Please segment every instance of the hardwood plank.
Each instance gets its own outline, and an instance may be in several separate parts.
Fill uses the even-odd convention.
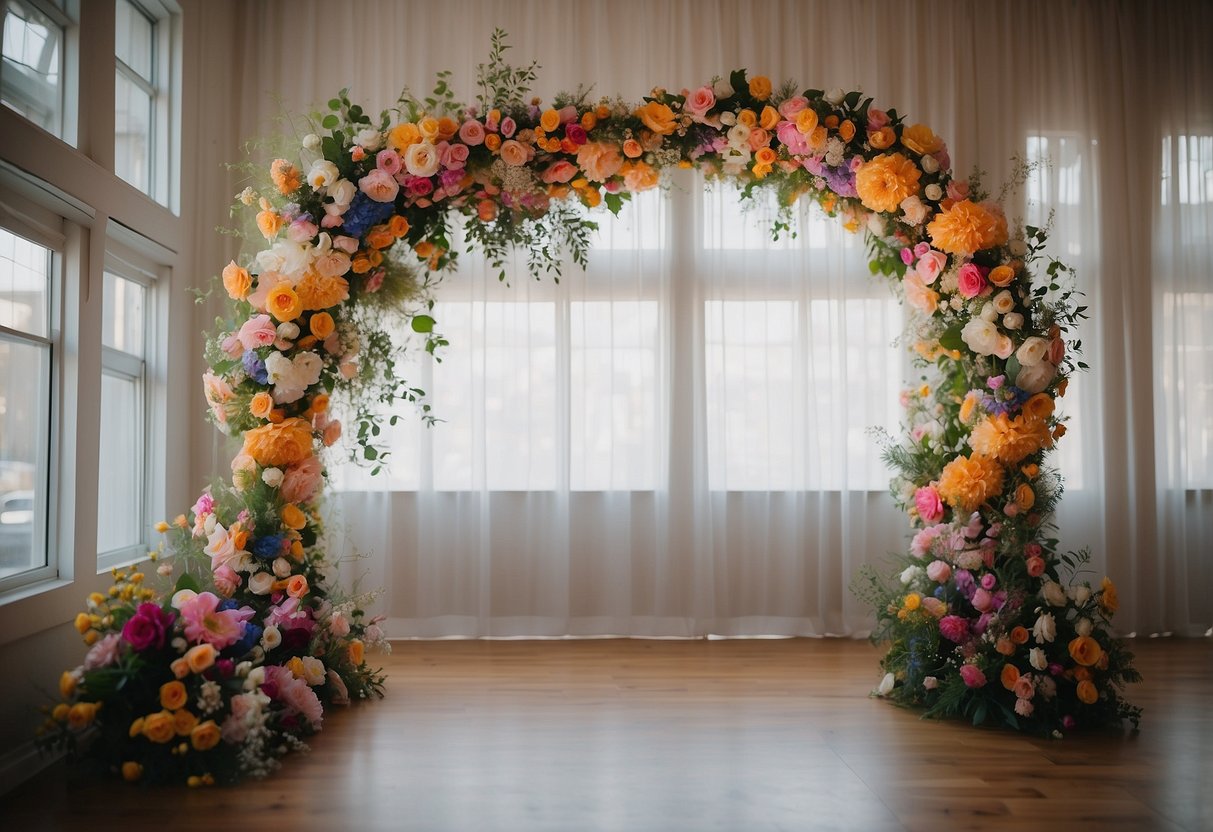
[[[309,754],[288,758],[277,776],[228,790],[136,789],[114,782],[83,782],[55,766],[0,802],[3,829],[143,829],[171,818],[175,830],[205,830],[265,823],[294,830],[760,830],[838,829],[843,830],[1060,829],[1213,830],[1213,714],[1206,705],[1213,690],[1213,641],[1147,640],[1135,645],[1146,681],[1131,693],[1147,710],[1142,733],[1077,735],[1058,741],[930,721],[866,696],[877,680],[875,648],[852,641],[798,639],[695,642],[616,640],[521,642],[401,642],[386,658],[388,699],[330,713]]]

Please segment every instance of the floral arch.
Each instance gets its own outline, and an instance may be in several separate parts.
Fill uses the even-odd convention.
[[[380,465],[378,405],[423,399],[394,373],[391,315],[408,322],[430,352],[445,344],[430,314],[435,278],[458,261],[452,222],[463,219],[465,240],[499,266],[513,247],[526,249],[534,275],[559,271],[564,251],[584,265],[591,221],[583,208],[619,210],[632,194],[659,186],[663,169],[690,166],[743,184],[743,195],[770,188],[784,207],[805,198],[867,238],[872,273],[885,276],[912,311],[908,335],[926,383],[905,398],[907,439],[887,445],[895,498],[917,531],[895,577],[862,576],[855,589],[875,609],[877,639],[889,644],[877,693],[936,715],[955,715],[1045,733],[1139,719],[1119,690],[1137,677],[1129,655],[1107,630],[1118,601],[1110,580],[1095,588],[1067,580],[1084,553],[1063,553],[1049,530],[1061,482],[1045,460],[1066,429],[1054,409],[1078,363],[1074,327],[1085,314],[1065,280],[1068,267],[1043,257],[1044,229],[1010,229],[1002,209],[975,181],[954,178],[946,145],[934,132],[854,91],[803,89],[738,70],[690,91],[655,89],[639,104],[564,94],[547,106],[527,96],[535,67],[509,67],[497,32],[475,107],[457,104],[444,74],[424,101],[407,94],[375,119],[341,92],[288,157],[273,160],[262,188],[247,187],[240,201],[254,208],[261,250],[221,272],[229,311],[207,343],[205,389],[215,427],[243,441],[229,481],[212,484],[187,513],[160,527],[173,560],[155,568],[168,581],[161,591],[141,571],[118,571],[110,594],[93,596],[75,622],[90,650],[82,667],[62,675],[62,701],[45,725],[47,743],[68,744],[91,724],[103,735],[91,750],[127,778],[205,784],[269,772],[279,755],[322,726],[323,706],[380,693],[382,680],[363,655],[384,636],[354,598],[329,583],[319,503],[326,476],[320,454],[342,434],[334,404],[352,409],[357,454]]]

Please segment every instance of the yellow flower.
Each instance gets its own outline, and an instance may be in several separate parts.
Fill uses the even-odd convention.
[[[291,503],[283,507],[280,514],[283,523],[287,528],[298,531],[304,528],[307,523],[307,517],[295,504]]]
[[[651,101],[637,108],[635,115],[653,132],[660,135],[669,135],[677,128],[674,114],[670,107],[657,101]]]
[[[59,682],[59,688],[62,698],[66,699],[70,699],[75,692],[78,680],[74,673],[65,670],[61,675]]]
[[[194,727],[190,735],[192,745],[196,750],[203,751],[211,749],[217,745],[221,737],[219,726],[212,720],[207,720]]]
[[[1001,493],[1004,475],[1002,468],[995,460],[974,452],[970,457],[958,457],[947,464],[941,473],[937,490],[948,504],[967,513],[974,511],[985,502]]]
[[[922,598],[918,593],[908,593],[903,600],[903,607],[908,611],[915,611],[921,606]]]
[[[988,417],[977,425],[970,436],[969,443],[976,452],[997,459],[1006,465],[1012,465],[1052,444],[1047,422],[1025,413],[1011,419],[1005,414]]]
[[[78,632],[82,635],[86,633],[90,630],[92,625],[89,615],[82,612],[77,614],[74,621],[74,625]]]
[[[817,112],[809,107],[797,113],[795,121],[797,129],[802,135],[807,135],[813,132],[819,125],[819,118]]]
[[[303,305],[296,291],[287,283],[283,282],[272,288],[267,297],[267,310],[281,322],[288,322],[296,319],[303,310]]]
[[[918,194],[921,171],[916,163],[899,153],[879,155],[862,166],[856,174],[856,190],[864,206],[873,211],[892,212],[899,210],[901,201]]]
[[[136,782],[141,778],[143,771],[142,765],[137,762],[131,761],[127,761],[122,764],[121,770],[124,780],[128,782]]]
[[[183,707],[186,703],[188,699],[188,694],[184,685],[180,680],[174,680],[163,684],[160,688],[159,697],[162,708],[169,710],[176,710]]]
[[[66,703],[59,703],[53,708],[51,716],[57,722],[62,723],[67,721],[70,711],[70,706]]]
[[[1112,615],[1117,612],[1119,607],[1118,594],[1116,587],[1109,577],[1104,577],[1101,583],[1101,592],[1098,603],[1100,607],[1106,615]]]
[[[416,124],[406,122],[397,125],[389,131],[387,139],[389,146],[398,151],[402,151],[411,145],[421,141],[421,133]]]
[[[198,723],[198,718],[189,711],[184,709],[176,712],[174,716],[174,723],[177,736],[188,736]]]
[[[277,467],[298,463],[311,456],[313,452],[313,437],[310,422],[293,416],[278,423],[271,423],[245,432],[243,452],[264,467]]]
[[[542,113],[540,117],[540,125],[544,131],[550,133],[556,131],[560,125],[560,115],[558,111],[549,108]]]
[[[918,155],[931,154],[938,152],[943,146],[943,142],[928,126],[921,124],[915,124],[904,129],[901,138],[902,144],[912,152]]]
[[[431,140],[437,136],[439,131],[439,125],[438,120],[430,116],[425,116],[417,124],[418,129],[424,138]]]
[[[767,76],[756,76],[749,81],[749,91],[751,96],[760,101],[764,101],[770,98],[772,91],[772,82]]]
[[[142,730],[145,737],[153,742],[162,744],[170,742],[176,734],[174,717],[169,711],[162,711],[147,715],[144,719]]]
[[[765,105],[760,118],[759,125],[764,129],[770,131],[774,130],[781,118],[779,113],[773,106]]]

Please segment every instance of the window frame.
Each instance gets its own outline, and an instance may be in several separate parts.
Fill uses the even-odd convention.
[[[58,99],[52,126],[45,127],[14,108],[6,106],[11,112],[70,144],[75,144],[75,125],[74,110],[76,86],[74,79],[77,62],[75,58],[75,46],[77,23],[76,0],[62,5],[46,0],[14,0],[47,18],[59,31],[60,39]],[[38,90],[23,90],[19,85],[16,90],[21,98],[37,99]],[[0,27],[4,17],[0,16]]]
[[[148,95],[151,100],[148,128],[147,188],[142,188],[117,173],[117,137],[115,132],[113,167],[118,178],[173,212],[178,212],[179,147],[174,126],[180,123],[180,104],[181,74],[179,66],[179,33],[180,10],[174,0],[115,0],[115,11],[117,2],[127,2],[135,13],[143,16],[151,25],[151,78],[146,78],[114,54],[115,96],[115,116],[117,104],[117,76],[121,75]]]

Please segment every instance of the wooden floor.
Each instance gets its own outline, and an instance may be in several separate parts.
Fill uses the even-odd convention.
[[[1074,736],[1058,742],[929,721],[865,695],[876,681],[876,650],[864,643],[842,640],[486,642],[405,642],[384,660],[390,675],[387,699],[331,714],[308,754],[289,758],[276,777],[235,788],[145,790],[115,782],[81,783],[56,766],[0,801],[0,829],[140,830],[168,822],[174,830],[451,830],[455,832],[568,830],[930,830],[972,829],[1059,830],[1213,830],[1213,640],[1138,642],[1139,665],[1147,680],[1132,695],[1147,711],[1141,734]]]

